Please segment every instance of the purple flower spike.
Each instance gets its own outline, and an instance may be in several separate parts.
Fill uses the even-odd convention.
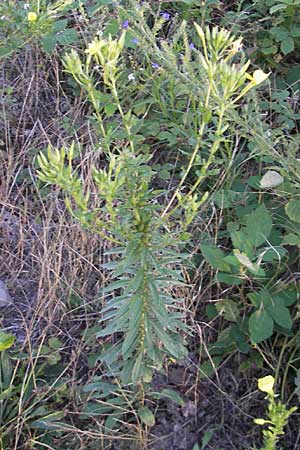
[[[163,12],[162,11],[161,16],[164,20],[169,20],[171,16],[169,13]]]
[[[196,49],[195,48],[194,42],[193,44],[192,41],[189,45],[189,48],[192,50]]]
[[[155,63],[150,64],[152,65],[152,68],[157,69],[160,67],[159,64]]]
[[[127,20],[125,20],[122,25],[123,30],[124,29],[128,29],[129,27],[129,21]]]
[[[139,42],[140,41],[136,38],[133,38],[132,41],[133,44],[138,44]]]

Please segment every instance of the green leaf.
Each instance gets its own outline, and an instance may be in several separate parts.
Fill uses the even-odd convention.
[[[241,285],[243,282],[244,281],[242,277],[235,275],[226,274],[221,272],[220,272],[215,275],[215,280],[221,283],[224,283],[228,285]]]
[[[281,42],[280,48],[283,54],[286,55],[292,52],[295,48],[295,44],[294,40],[290,35],[283,40]]]
[[[63,346],[62,342],[57,338],[55,337],[51,337],[53,338],[49,338],[48,343],[49,347],[52,349],[57,350]]]
[[[278,297],[274,299],[270,294],[269,296],[264,303],[266,310],[276,323],[283,328],[290,329],[291,329],[293,324],[291,316],[289,311],[287,307],[285,307],[283,298]]]
[[[270,14],[274,14],[274,13],[279,11],[282,10],[286,9],[287,6],[282,4],[277,4],[279,5],[276,5],[270,8]]]
[[[245,267],[251,271],[255,273],[257,273],[259,269],[259,266],[255,265],[254,264],[246,254],[247,253],[241,253],[238,249],[234,249],[233,254],[234,252],[234,255],[241,265]]]
[[[290,306],[296,302],[299,299],[298,288],[293,286],[288,288],[285,286],[283,291],[273,294],[272,295],[273,300],[276,301],[280,298],[283,304],[283,305],[287,307]]]
[[[231,268],[229,264],[224,261],[225,255],[225,254],[222,250],[217,247],[202,244],[200,247],[202,253],[205,259],[213,268],[228,272],[230,272]]]
[[[262,204],[253,212],[247,216],[246,227],[246,232],[248,236],[251,240],[254,246],[257,247],[265,242],[265,241],[269,236],[272,230],[272,218],[264,204]]]
[[[68,425],[66,424],[58,422],[57,421],[63,418],[65,414],[64,411],[57,411],[57,412],[49,414],[49,415],[42,417],[35,421],[31,422],[30,426],[34,428],[44,429],[49,430],[58,430],[65,426],[65,424],[67,428]]]
[[[52,28],[52,32],[55,33],[63,31],[67,26],[68,22],[68,20],[66,19],[61,19],[63,20],[58,20],[53,23]]]
[[[13,50],[13,49],[9,47],[0,47],[0,58],[7,56],[14,51]]]
[[[292,233],[288,233],[288,234],[283,236],[282,246],[283,245],[287,245],[296,246],[294,245],[300,246],[300,236],[297,234]]]
[[[286,213],[290,219],[296,222],[300,222],[300,200],[298,199],[293,199],[289,201],[285,207],[285,209]]]
[[[141,376],[142,372],[142,364],[143,354],[141,351],[136,358],[132,371],[131,377],[134,384],[136,384]]]
[[[270,337],[273,333],[273,329],[274,325],[272,317],[268,313],[267,311],[261,309],[257,311],[250,315],[249,322],[249,326],[250,336],[253,343],[258,343]]]
[[[200,374],[199,375],[200,378],[204,378],[211,377],[216,371],[216,370],[221,362],[222,362],[223,358],[222,356],[216,356],[200,364],[199,369]]]
[[[42,47],[44,51],[48,54],[52,53],[55,48],[57,41],[56,35],[50,34],[46,34],[48,35],[43,36],[41,40]]]
[[[155,425],[155,417],[151,410],[146,406],[142,407],[140,407],[137,411],[138,415],[141,420],[146,426],[151,427]]]
[[[184,406],[185,404],[185,402],[178,392],[174,390],[165,388],[160,392],[153,392],[152,391],[151,396],[157,399],[166,398],[167,398],[173,401],[180,406]]]
[[[104,108],[105,112],[105,113],[108,118],[114,115],[117,109],[117,108],[116,104],[112,103],[107,103]]]
[[[224,299],[226,300],[221,300],[219,301],[215,304],[216,308],[220,314],[224,315],[223,316],[226,320],[235,322],[238,320],[239,316],[239,309],[237,305],[233,300],[229,299]]]
[[[300,27],[296,25],[295,25],[291,27],[290,34],[293,37],[300,37]]]
[[[5,332],[0,332],[0,351],[3,351],[10,348],[13,344],[15,340],[15,336],[11,334],[3,333]]]
[[[71,28],[69,29],[67,29],[57,34],[57,40],[60,44],[65,45],[70,45],[76,43],[78,40],[78,35],[75,29]]]
[[[2,402],[2,401],[7,399],[11,397],[14,392],[15,395],[14,390],[14,386],[12,385],[8,387],[8,388],[1,392],[0,397],[0,402]]]
[[[210,429],[206,431],[205,432],[202,438],[201,443],[201,449],[198,450],[204,450],[212,438],[214,433],[214,429]]]

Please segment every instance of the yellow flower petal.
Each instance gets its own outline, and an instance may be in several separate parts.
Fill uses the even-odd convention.
[[[31,22],[35,22],[37,19],[37,14],[34,12],[29,12],[27,16],[28,21]]]
[[[253,81],[254,81],[256,85],[260,84],[264,81],[269,77],[269,74],[264,73],[263,70],[257,69],[259,70],[255,70],[253,74]]]
[[[258,388],[263,392],[265,392],[269,394],[273,394],[273,389],[275,381],[274,377],[270,375],[259,379],[258,382]]]

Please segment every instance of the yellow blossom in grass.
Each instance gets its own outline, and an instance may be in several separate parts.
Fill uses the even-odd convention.
[[[257,69],[259,70],[255,70],[253,74],[253,79],[256,85],[260,84],[264,81],[269,77],[269,74],[263,72],[263,70]]]
[[[28,12],[27,18],[29,22],[35,22],[37,19],[37,14],[34,12]]]
[[[269,77],[270,73],[266,73],[262,70],[260,69],[258,69],[253,72],[253,76],[248,73],[246,73],[247,78],[251,81],[253,85],[258,85],[265,81],[268,77]]]
[[[88,44],[88,48],[84,52],[93,56],[98,54],[102,52],[101,51],[104,45],[104,41],[97,38],[95,38],[92,42]]]
[[[270,375],[259,379],[258,380],[258,387],[260,391],[265,392],[272,395],[273,393],[273,389],[275,381],[273,376]]]

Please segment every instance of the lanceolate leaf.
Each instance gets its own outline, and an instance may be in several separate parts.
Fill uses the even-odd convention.
[[[150,427],[154,426],[155,424],[155,419],[154,415],[150,409],[148,407],[144,406],[145,407],[140,407],[137,412],[139,417],[144,424]]]

